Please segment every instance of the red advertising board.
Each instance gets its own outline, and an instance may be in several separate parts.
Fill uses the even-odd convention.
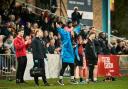
[[[98,76],[119,76],[119,56],[115,55],[99,55],[98,60]]]

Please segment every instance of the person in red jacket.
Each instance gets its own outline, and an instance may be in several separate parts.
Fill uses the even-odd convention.
[[[26,50],[26,49],[28,45],[29,43],[30,45],[30,40],[25,41],[23,37],[24,33],[24,31],[23,30],[19,30],[18,33],[17,37],[14,39],[14,43],[15,51],[17,59],[17,65],[18,63],[17,67],[16,78],[16,83],[25,83],[24,79],[23,78],[27,63]]]

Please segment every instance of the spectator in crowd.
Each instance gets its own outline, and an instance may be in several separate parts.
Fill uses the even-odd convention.
[[[44,37],[43,38],[46,44],[48,43],[50,39],[49,38],[49,34],[47,30],[45,30],[44,33]]]
[[[88,79],[87,77],[86,82],[89,82],[89,75],[91,75],[91,80],[95,82],[97,82],[97,67],[98,55],[96,53],[95,49],[94,40],[96,36],[95,32],[90,32],[88,36],[88,40],[85,47],[85,52],[87,67],[88,71],[87,75]],[[88,74],[91,73],[93,74]]]
[[[13,44],[13,41],[14,39],[12,35],[11,34],[5,42],[4,41],[4,46],[6,49],[6,53],[9,54],[14,54],[15,52]]]
[[[32,41],[32,53],[33,55],[34,67],[42,68],[43,73],[42,78],[43,81],[45,86],[49,86],[49,82],[48,84],[45,73],[45,66],[44,59],[47,58],[46,54],[44,50],[45,50],[45,45],[43,39],[42,41],[43,34],[42,30],[37,30],[36,32],[36,36]],[[39,86],[38,80],[38,76],[35,76],[34,79],[36,85]]]
[[[61,38],[60,34],[58,34],[55,40],[55,46],[57,54],[60,54],[61,48]]]
[[[29,40],[25,41],[23,37],[24,33],[24,31],[22,30],[18,30],[18,35],[17,36],[14,40],[14,45],[16,53],[17,61],[18,65],[17,68],[16,77],[16,81],[17,85],[19,83],[25,83],[24,79],[23,76],[24,78],[24,74],[26,67],[27,63],[26,50],[27,46],[28,48],[28,44],[30,44],[30,41]]]
[[[49,45],[47,49],[48,49],[48,53],[53,54],[55,53],[55,40],[54,39],[50,39]]]
[[[5,50],[3,46],[3,35],[0,35],[0,54],[4,54],[5,52]],[[4,66],[3,67],[3,62],[6,62],[2,59],[4,59],[2,55],[0,55],[0,68],[1,70]]]
[[[55,47],[57,48],[61,47],[61,38],[60,34],[58,34],[56,39],[55,40]]]
[[[116,50],[117,54],[123,54],[123,50],[124,46],[123,45],[123,41],[118,39],[117,41],[117,45]]]
[[[10,35],[14,35],[9,23],[5,23],[7,24],[1,28],[1,35],[4,35],[3,42],[7,41],[6,40]]]
[[[15,15],[11,14],[13,15],[9,15],[9,24],[11,22],[15,23]]]
[[[84,25],[81,30],[79,35],[81,35],[83,40],[85,40],[87,37],[89,30],[90,29],[86,29],[88,28]],[[78,25],[76,20],[73,24],[74,27]]]
[[[111,49],[111,54],[116,55],[117,53],[116,49],[117,45],[116,42],[112,41],[114,42],[111,42],[111,46],[112,44]]]
[[[122,54],[125,54],[125,52],[127,48],[126,45],[126,43],[123,39],[122,44]]]
[[[81,15],[78,11],[78,7],[74,7],[74,11],[71,15],[72,21],[74,21],[72,22],[77,21],[78,25],[80,23],[80,19],[82,19],[83,12]]]
[[[128,54],[128,40],[126,40],[125,43],[124,54]]]
[[[41,14],[39,18],[40,19],[39,22],[39,26],[42,28],[44,22],[44,12],[45,11],[41,12]],[[44,30],[45,30],[46,29],[44,29]],[[43,30],[43,29],[42,29],[42,30]]]
[[[51,18],[52,23],[51,21],[50,28],[49,26],[50,31],[54,33],[54,35],[57,35],[57,33],[55,25],[56,22],[54,21],[53,22]],[[53,21],[54,19],[55,19],[54,17]]]
[[[39,31],[39,26],[37,22],[33,23],[33,26],[31,28],[31,35],[33,39],[35,37],[35,33],[38,29]]]
[[[51,0],[46,0],[48,1],[44,0],[39,1],[44,4],[41,4],[41,8],[46,9],[50,9],[49,5]]]
[[[49,40],[52,39],[54,39],[54,35],[53,32],[49,32]]]
[[[108,46],[108,43],[105,33],[101,32],[100,34],[99,32],[99,37],[98,37],[100,48],[100,49],[99,53],[102,54],[110,54],[110,50]]]
[[[26,36],[30,36],[31,32],[31,23],[29,22],[27,22],[27,24],[24,29],[24,34],[25,38]]]
[[[51,0],[50,7],[51,12],[54,13],[56,12],[58,4],[57,6],[57,0]]]
[[[41,17],[40,24],[40,25],[42,29],[43,30],[47,30],[49,32],[50,29],[49,28],[51,24],[50,17],[48,11],[46,11],[43,13],[43,17]]]
[[[8,64],[7,62],[7,66],[5,63],[4,65],[6,65],[6,70],[7,69],[10,70],[11,68],[12,71],[16,71],[15,67],[16,67],[15,63],[15,59],[13,55],[9,55],[11,54],[15,54],[14,46],[13,45],[13,41],[14,39],[12,35],[10,35],[4,43],[5,53],[6,54],[7,54],[6,56],[6,60],[10,61],[9,62]]]
[[[12,37],[16,37],[17,34],[15,33],[17,32],[16,29],[16,24],[14,22],[10,22],[9,24],[8,22],[8,29],[11,34],[12,35],[14,36]]]

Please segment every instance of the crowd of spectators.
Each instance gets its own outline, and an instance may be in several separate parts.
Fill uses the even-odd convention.
[[[13,46],[13,41],[16,36],[19,29],[23,29],[24,31],[24,36],[25,40],[31,39],[32,40],[35,36],[35,32],[39,29],[41,29],[43,32],[44,33],[43,38],[45,41],[45,45],[47,49],[46,52],[52,54],[56,53],[60,53],[61,47],[60,35],[58,33],[56,29],[56,22],[61,22],[64,28],[68,23],[64,24],[61,20],[62,20],[60,17],[50,14],[47,10],[42,12],[40,15],[37,15],[33,13],[26,8],[23,8],[23,4],[22,6],[20,6],[13,8],[9,14],[1,13],[0,14],[0,54],[14,54],[15,52],[15,50]],[[104,33],[102,32],[98,34],[94,42],[96,47],[96,52],[99,54],[128,54],[128,40],[122,40],[118,39],[111,42],[111,44],[108,44],[107,37],[108,36]],[[93,27],[88,28],[90,29],[84,28],[82,29],[80,35],[82,36],[83,40],[86,40],[87,37],[89,32],[91,31],[95,31],[97,30]],[[28,49],[28,52],[31,52],[31,45]]]

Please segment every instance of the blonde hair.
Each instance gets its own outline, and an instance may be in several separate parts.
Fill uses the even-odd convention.
[[[35,31],[35,32],[36,37],[38,32],[42,32],[43,34],[43,32],[40,28]]]

